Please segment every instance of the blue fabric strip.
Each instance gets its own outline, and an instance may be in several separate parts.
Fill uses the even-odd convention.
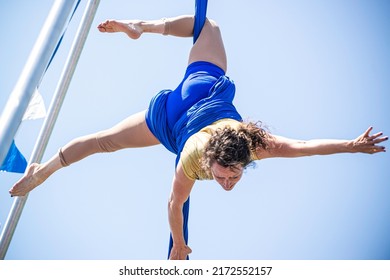
[[[232,103],[234,97],[235,89],[234,84],[226,76],[222,76],[211,91],[212,93],[210,97],[200,101],[197,103],[184,115],[179,120],[174,127],[171,135],[176,136],[176,137],[165,142],[169,146],[168,150],[177,151],[176,166],[180,157],[180,153],[189,137],[204,127],[222,118],[231,118],[241,120],[241,116],[237,112]],[[207,11],[207,0],[195,0],[195,11],[194,30],[193,41],[194,45],[198,38],[205,23]],[[186,244],[188,244],[188,225],[190,198],[184,203],[182,211],[183,215],[183,233]],[[170,238],[168,257],[169,258],[173,244],[172,234]],[[165,126],[168,127],[168,122]],[[183,133],[184,130],[188,133]],[[171,144],[177,144],[175,146]]]
[[[207,9],[207,0],[196,0],[195,3],[195,11],[194,30],[193,41],[194,45],[199,36],[204,25],[206,19]],[[189,213],[190,197],[188,197],[187,201],[184,203],[182,211],[183,215],[183,230],[184,238],[187,245],[188,243],[188,225]],[[169,258],[173,243],[172,235],[170,235],[170,243],[169,247],[168,258]],[[176,161],[176,165],[177,165],[179,156],[178,156]],[[188,255],[187,257],[187,261],[189,259]]]
[[[25,158],[15,145],[15,141],[13,140],[11,144],[11,146],[6,157],[3,162],[0,168],[1,171],[13,172],[18,173],[24,173],[25,170],[27,166],[27,162]]]
[[[168,150],[177,155],[176,162],[176,166],[180,158],[180,153],[189,137],[204,127],[222,118],[231,118],[241,120],[241,116],[237,112],[232,104],[233,96],[234,98],[235,88],[233,82],[223,75],[213,88],[209,97],[199,101],[188,110],[179,120],[175,125],[172,130],[169,128],[166,107],[168,96],[172,91],[168,90],[164,90],[157,94],[152,100],[146,115],[146,121],[149,128],[152,132]],[[195,13],[193,43],[195,43],[198,38],[205,23],[207,10],[207,0],[195,0]],[[182,210],[183,216],[183,233],[186,244],[188,244],[188,224],[190,197],[184,204]],[[169,258],[173,244],[172,234],[170,237],[168,257]]]
[[[176,166],[180,158],[180,153],[189,137],[203,128],[211,124],[220,119],[229,118],[241,121],[241,117],[232,103],[235,93],[235,87],[233,82],[227,76],[221,76],[211,90],[210,96],[199,101],[190,108],[176,123],[172,131],[169,128],[166,108],[165,110],[166,103],[170,90],[164,90],[157,94],[152,100],[146,115],[146,121],[151,131],[167,149],[177,155],[176,160]],[[183,206],[183,232],[186,243],[188,243],[188,226],[189,204],[189,198]],[[173,242],[171,235],[168,255],[169,257]]]
[[[208,0],[196,0],[195,3],[195,17],[194,28],[193,41],[194,45],[199,36],[204,25],[206,19],[207,9]]]
[[[70,17],[66,26],[65,27],[63,32],[60,38],[52,55],[44,72],[44,75],[48,69],[49,68],[51,63],[55,56],[61,44],[68,27],[81,1],[82,0],[78,0]],[[42,78],[44,76],[43,74]]]

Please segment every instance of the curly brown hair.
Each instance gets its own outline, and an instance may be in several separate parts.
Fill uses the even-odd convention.
[[[216,161],[220,166],[234,168],[237,164],[245,168],[252,162],[251,156],[251,152],[255,152],[256,148],[260,147],[264,149],[268,149],[268,134],[261,126],[260,122],[255,123],[251,122],[246,123],[242,123],[239,129],[236,130],[230,127],[224,127],[226,128],[216,130],[212,135],[205,147],[201,162],[202,169],[204,169],[207,173]]]

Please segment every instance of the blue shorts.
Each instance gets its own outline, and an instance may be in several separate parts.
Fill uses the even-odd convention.
[[[184,78],[177,88],[169,94],[166,106],[169,128],[172,130],[178,119],[191,107],[200,100],[209,96],[210,90],[220,76],[225,74],[221,68],[209,62],[199,61],[190,64],[187,68]]]
[[[174,91],[170,90],[162,90],[153,97],[151,101],[145,116],[146,122],[148,127],[155,137],[169,150],[179,156],[182,149],[187,139],[196,132],[220,119],[229,118],[240,121],[242,119],[233,104],[235,92],[235,86],[232,80],[225,76],[223,70],[212,63],[199,61],[190,64],[187,69],[184,79]]]

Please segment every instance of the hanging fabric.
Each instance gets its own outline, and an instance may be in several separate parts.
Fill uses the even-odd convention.
[[[195,0],[195,10],[193,40],[193,44],[195,44],[199,36],[204,25],[206,20],[207,8],[207,4],[208,0]],[[189,214],[190,196],[185,203],[184,203],[182,211],[183,215],[183,233],[186,244],[188,244],[188,222]],[[173,244],[172,234],[170,237],[168,257],[169,258]],[[189,259],[188,257],[187,255],[187,259]]]

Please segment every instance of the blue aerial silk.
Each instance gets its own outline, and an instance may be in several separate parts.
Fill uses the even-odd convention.
[[[195,17],[194,28],[193,41],[194,45],[199,36],[206,20],[207,8],[207,6],[208,0],[195,0]]]
[[[176,160],[176,166],[180,158],[180,154],[188,138],[203,128],[221,119],[228,118],[242,121],[241,117],[232,103],[235,93],[235,84],[226,76],[222,75],[216,82],[210,90],[208,97],[204,98],[193,104],[191,108],[178,119],[172,129],[170,127],[168,123],[168,114],[166,107],[168,96],[172,91],[168,90],[160,91],[157,95],[153,97],[145,116],[148,127],[154,135],[168,150],[177,155]],[[195,5],[194,44],[199,36],[206,20],[207,0],[196,0]],[[188,199],[183,206],[183,233],[186,244],[188,244],[188,225],[189,207],[190,199]],[[169,258],[173,244],[172,234],[170,240],[168,258]]]

